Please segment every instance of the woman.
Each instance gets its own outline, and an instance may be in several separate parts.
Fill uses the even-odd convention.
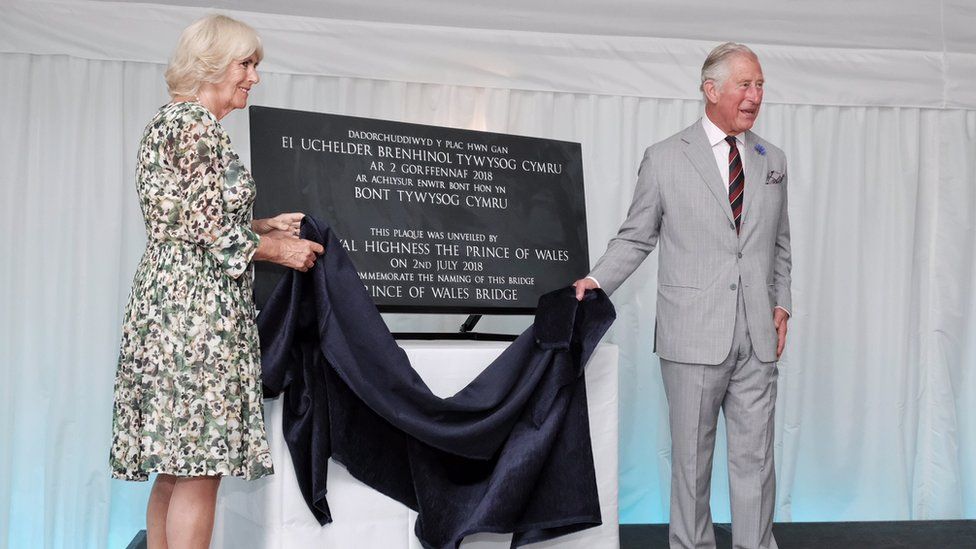
[[[146,514],[149,547],[209,547],[217,489],[223,474],[253,479],[273,473],[263,422],[259,351],[252,294],[252,260],[266,260],[306,272],[324,250],[319,244],[296,237],[302,214],[283,214],[270,219],[252,220],[251,208],[255,193],[254,181],[237,157],[219,120],[235,109],[245,108],[250,89],[260,81],[256,69],[264,54],[259,38],[251,26],[217,14],[192,23],[183,33],[165,74],[172,102],[163,106],[149,123],[139,149],[137,186],[148,237],[147,248],[137,271],[126,312],[115,389],[114,439],[110,458],[114,478],[145,481],[150,473],[157,473]]]

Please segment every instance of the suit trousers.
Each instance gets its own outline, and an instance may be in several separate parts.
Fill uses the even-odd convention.
[[[671,499],[669,535],[670,547],[683,549],[714,548],[715,544],[709,501],[714,448],[719,408],[723,411],[726,421],[733,543],[735,549],[777,549],[772,530],[775,494],[775,481],[773,456],[774,413],[778,374],[775,362],[762,362],[754,354],[746,320],[745,306],[740,284],[733,342],[728,357],[718,365],[688,364],[661,359],[662,375],[668,402],[672,449]]]

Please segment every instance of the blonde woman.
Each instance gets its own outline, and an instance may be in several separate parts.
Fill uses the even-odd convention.
[[[138,152],[137,187],[148,237],[146,250],[136,273],[125,315],[115,388],[114,435],[110,459],[113,477],[129,480],[147,480],[150,473],[157,473],[147,509],[148,547],[207,548],[210,543],[218,484],[224,474],[254,479],[273,473],[263,421],[259,350],[252,297],[252,260],[270,261],[305,272],[323,251],[321,245],[297,237],[302,214],[282,214],[270,219],[252,220],[251,209],[255,194],[255,183],[232,149],[229,138],[219,122],[229,112],[246,107],[249,92],[259,81],[257,67],[264,55],[260,39],[252,27],[222,15],[204,17],[184,30],[165,74],[172,101],[160,108],[147,126]]]

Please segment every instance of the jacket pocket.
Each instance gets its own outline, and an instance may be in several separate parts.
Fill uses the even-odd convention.
[[[664,288],[679,288],[699,290],[701,288],[697,285],[685,284],[681,284],[663,283],[663,282],[658,285]]]

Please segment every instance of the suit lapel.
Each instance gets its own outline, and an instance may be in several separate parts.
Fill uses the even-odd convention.
[[[752,218],[746,216],[750,212],[755,199],[764,188],[767,165],[766,156],[758,153],[755,148],[758,142],[755,135],[750,130],[744,134],[745,150],[740,152],[745,157],[745,182],[744,189],[745,195],[743,203],[742,219],[749,219],[749,225],[754,226]]]
[[[712,149],[708,141],[700,120],[683,132],[681,139],[686,143],[685,154],[700,175],[726,215],[729,221],[733,221],[727,188],[720,175]],[[746,198],[748,201],[748,192]]]

